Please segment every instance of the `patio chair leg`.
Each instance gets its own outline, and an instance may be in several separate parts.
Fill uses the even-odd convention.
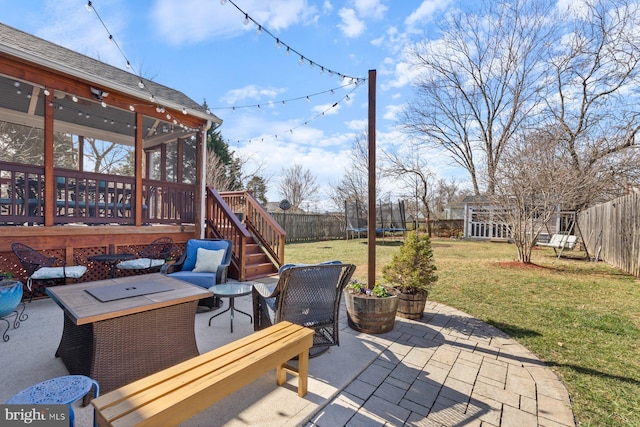
[[[8,331],[10,327],[10,323],[7,319],[3,317],[4,318],[0,318],[0,320],[5,321],[7,324],[7,326],[5,330],[3,331],[2,338],[4,342],[7,342],[9,339]]]

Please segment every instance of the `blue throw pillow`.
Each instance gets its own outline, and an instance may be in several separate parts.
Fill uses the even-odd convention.
[[[187,241],[186,248],[186,258],[182,268],[183,271],[190,271],[194,269],[197,259],[197,249],[202,248],[210,250],[217,250],[222,249],[227,250],[228,246],[228,242],[224,240],[198,240],[192,239]]]

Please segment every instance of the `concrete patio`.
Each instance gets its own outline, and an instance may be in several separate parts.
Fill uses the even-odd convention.
[[[310,361],[309,393],[303,398],[297,397],[295,377],[283,387],[276,386],[275,370],[185,422],[183,426],[401,426],[575,426],[567,390],[552,370],[525,348],[500,331],[461,312],[438,303],[428,302],[423,319],[416,321],[397,318],[393,332],[380,335],[368,335],[355,332],[346,325],[345,310],[341,309],[340,345]],[[63,311],[54,303],[46,298],[27,304],[28,319],[17,329],[9,329],[10,341],[0,343],[0,402],[4,402],[15,393],[42,380],[69,374],[62,362],[54,356],[62,333]],[[210,328],[207,323],[214,312],[199,312],[196,316],[196,336],[200,352],[205,352],[250,333],[254,330],[246,316],[236,313],[233,335],[230,331],[228,312],[215,318]],[[76,426],[92,426],[93,408],[75,405]],[[236,298],[236,308],[251,313],[251,296]]]

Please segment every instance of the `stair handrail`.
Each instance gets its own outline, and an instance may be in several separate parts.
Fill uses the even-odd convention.
[[[207,238],[218,238],[227,239],[232,241],[232,248],[231,273],[236,272],[238,280],[242,281],[246,280],[245,274],[246,268],[246,248],[247,242],[251,235],[238,217],[217,191],[207,186],[206,194],[205,231]]]
[[[220,195],[225,202],[237,215],[240,214],[244,217],[244,223],[248,230],[252,232],[254,238],[258,240],[277,268],[284,264],[284,252],[286,232],[251,193],[243,191],[237,192],[221,192]]]

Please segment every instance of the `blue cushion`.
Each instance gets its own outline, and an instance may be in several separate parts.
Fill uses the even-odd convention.
[[[187,241],[186,248],[186,258],[182,268],[183,271],[191,271],[195,266],[197,258],[197,249],[202,248],[210,250],[227,249],[228,247],[228,242],[223,240],[218,241],[200,240],[196,240],[192,239]]]
[[[330,260],[332,261],[327,261],[316,264],[294,264],[292,263],[288,264],[284,264],[279,268],[278,275],[281,275],[283,271],[289,268],[294,267],[302,266],[321,265],[331,265],[342,264],[342,262],[338,260]]]
[[[214,272],[206,273],[208,272],[200,272],[184,271],[184,270],[168,274],[172,278],[179,279],[198,286],[208,289],[216,284],[216,273]]]

